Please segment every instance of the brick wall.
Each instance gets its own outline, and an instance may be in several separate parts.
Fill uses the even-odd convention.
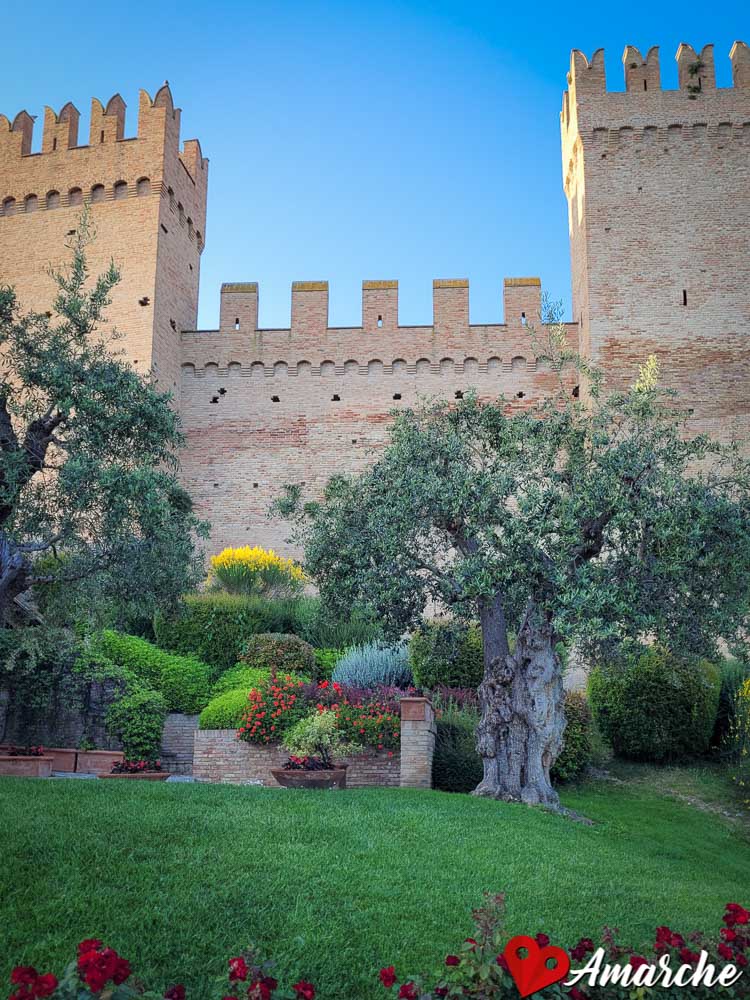
[[[389,756],[384,753],[358,755],[344,760],[348,765],[347,788],[380,786],[395,787],[430,788],[435,735],[434,713],[431,704],[425,698],[408,698],[401,701],[401,751]],[[272,768],[282,767],[289,754],[279,746],[264,747],[238,740],[236,730],[195,730],[193,774],[197,781],[215,783],[242,784],[259,784],[269,787],[279,787],[270,772]]]
[[[198,727],[199,715],[187,715],[175,713],[170,713],[166,718],[163,730],[160,757],[163,768],[173,773],[187,775],[192,774],[193,766],[194,737]]]

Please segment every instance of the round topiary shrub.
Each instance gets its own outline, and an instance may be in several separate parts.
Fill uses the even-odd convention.
[[[212,729],[238,729],[248,706],[248,700],[249,688],[243,687],[227,691],[214,697],[199,715],[199,729],[203,730]]]
[[[453,688],[476,688],[483,678],[483,649],[481,631],[476,625],[467,627],[457,622],[441,620],[427,622],[412,636],[409,646],[410,661],[415,683],[422,688],[431,689],[441,686]]]
[[[412,684],[412,675],[408,661],[408,648],[403,644],[388,646],[377,642],[364,645],[351,647],[338,661],[332,673],[332,681],[348,687],[371,688],[381,686],[406,688]]]
[[[582,692],[570,691],[565,694],[565,707],[566,725],[563,737],[563,748],[551,770],[551,776],[554,782],[563,782],[575,780],[582,775],[591,760],[593,748],[592,738],[593,732],[593,719],[586,696]]]
[[[677,762],[703,753],[708,749],[718,710],[720,686],[720,673],[716,665],[705,660],[692,660],[676,657],[659,646],[643,649],[629,656],[621,663],[596,668],[589,678],[589,701],[599,728],[617,755],[631,759],[660,763]]]
[[[444,791],[466,793],[472,792],[483,778],[483,762],[476,749],[473,723],[462,724],[452,721],[437,720],[436,737],[432,769],[433,788]]]
[[[279,633],[261,633],[250,637],[246,642],[240,661],[249,667],[264,670],[275,671],[279,674],[286,673],[301,674],[315,679],[317,675],[317,663],[313,647],[295,635]]]

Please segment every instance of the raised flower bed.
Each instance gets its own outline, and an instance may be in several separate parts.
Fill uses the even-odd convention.
[[[109,773],[99,773],[98,777],[104,779],[115,779],[163,781],[170,776],[169,772],[162,769],[159,761],[153,761],[141,760],[135,761],[121,760],[113,764],[112,769]]]
[[[76,770],[81,773],[93,773],[98,775],[110,773],[114,764],[125,760],[123,751],[105,750],[79,750],[77,754],[77,763]]]
[[[51,777],[53,768],[53,757],[47,754],[23,755],[5,755],[0,755],[0,776],[39,777]]]

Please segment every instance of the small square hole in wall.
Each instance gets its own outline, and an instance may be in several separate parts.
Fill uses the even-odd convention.
[[[161,223],[160,229],[166,234],[168,234],[168,231],[167,227],[162,224]]]
[[[525,393],[522,391],[520,391],[516,393],[516,398],[523,399],[521,398],[525,398]]]
[[[527,318],[525,312],[522,312],[520,318],[521,323],[524,328],[527,324]]]
[[[219,484],[217,483],[213,483],[213,488],[218,488]]]
[[[338,394],[334,394],[332,397],[332,401],[340,401],[340,395]]]
[[[683,288],[682,295],[682,304],[683,306],[687,306],[687,290]]]
[[[378,315],[377,324],[378,328],[382,328],[383,326],[383,320],[382,315]]]
[[[149,305],[150,301],[149,297],[145,296],[139,299],[139,305],[144,307]]]
[[[400,393],[394,393],[393,398],[395,400],[401,400],[402,396],[402,394]]]
[[[253,488],[256,489],[258,488],[259,484],[256,482],[253,483]]]
[[[218,404],[219,400],[219,396],[213,396],[210,401],[211,404]]]
[[[176,323],[174,319],[170,319],[169,323],[173,331],[176,331]]]
[[[219,395],[221,396],[225,395],[227,391],[226,388],[222,387],[218,390]]]
[[[351,439],[351,443],[353,444],[357,444],[358,440],[358,439],[354,438],[356,439]]]
[[[457,390],[455,393],[455,398],[461,400],[459,399],[463,399],[463,395],[464,395],[462,390]]]
[[[580,387],[577,385],[573,388],[572,393],[572,397],[577,399],[580,395]]]
[[[275,403],[281,402],[280,401],[280,397],[276,395],[274,395],[271,397],[271,401]]]

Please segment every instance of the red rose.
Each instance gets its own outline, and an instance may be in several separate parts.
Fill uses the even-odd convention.
[[[11,973],[10,980],[11,984],[33,984],[36,980],[38,974],[35,968],[30,966],[23,967],[19,966],[14,968]]]
[[[164,994],[165,1000],[185,1000],[186,992],[184,984],[175,984],[168,989]]]
[[[268,976],[262,978],[261,983],[267,988],[272,991],[278,987],[278,983],[276,979],[272,977]]]
[[[36,997],[40,998],[47,997],[54,993],[58,985],[58,979],[52,974],[48,973],[37,977],[36,981],[34,985],[34,990]]]
[[[245,960],[241,955],[230,959],[229,962],[229,978],[230,982],[239,980],[243,981],[247,979],[248,969]]]
[[[409,982],[401,985],[398,995],[399,1000],[418,1000],[418,994],[415,986],[413,982]]]
[[[78,948],[78,956],[90,951],[98,951],[102,946],[102,941],[95,939],[87,939],[79,943]]]
[[[638,955],[630,955],[629,963],[633,969],[637,969],[644,965],[649,965],[647,959],[642,956]]]
[[[395,967],[393,966],[381,968],[379,975],[382,985],[386,988],[391,988],[397,980],[395,972]]]
[[[726,911],[723,919],[727,926],[731,927],[737,924],[744,925],[750,923],[750,911],[736,903],[729,903],[726,907]]]
[[[460,963],[460,958],[455,955],[448,955],[445,960],[446,966],[458,966]]]
[[[131,967],[129,961],[118,957],[117,960],[115,969],[112,975],[113,982],[118,986],[127,980],[131,974]]]
[[[550,938],[546,934],[542,933],[538,933],[535,938],[537,944],[541,947],[546,947],[550,942]]]
[[[680,950],[679,955],[680,959],[684,964],[693,965],[697,963],[700,957],[698,953],[691,951],[688,947],[684,947]]]
[[[308,982],[300,980],[297,984],[292,984],[292,988],[296,993],[297,997],[301,1000],[314,1000],[316,994],[314,986]]]
[[[570,949],[570,954],[573,959],[577,961],[581,961],[584,960],[587,954],[594,951],[595,947],[593,941],[590,939],[585,939],[581,938],[575,947]]]
[[[436,987],[433,994],[437,997],[446,997],[448,994],[448,987]]]
[[[748,964],[748,960],[746,956],[742,954],[738,954],[734,956],[734,960],[735,964],[741,967],[746,967]]]
[[[722,943],[718,945],[718,954],[723,958],[728,961],[732,960],[734,956],[732,949],[727,945]]]

